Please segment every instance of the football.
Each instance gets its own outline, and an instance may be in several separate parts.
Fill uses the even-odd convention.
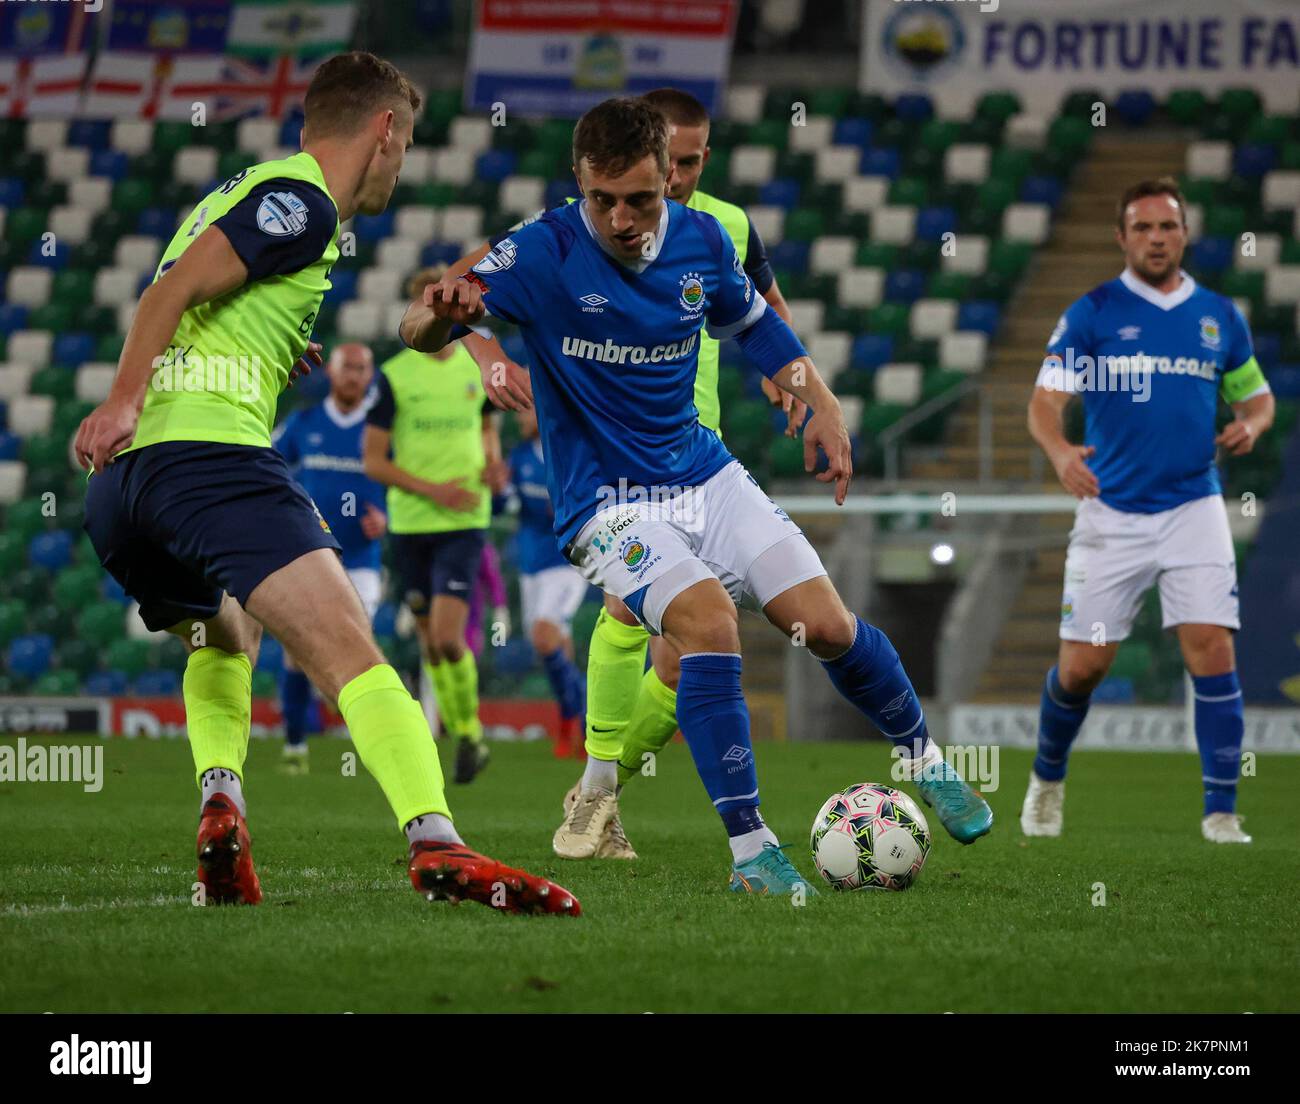
[[[898,790],[876,783],[859,783],[831,795],[818,812],[811,831],[811,853],[817,869],[831,886],[838,890],[873,889],[902,890],[911,885],[924,865],[932,841],[926,818],[914,800]]]

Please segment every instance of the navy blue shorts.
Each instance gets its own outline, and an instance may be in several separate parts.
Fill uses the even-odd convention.
[[[434,533],[390,534],[394,570],[402,591],[402,600],[416,616],[428,615],[433,596],[441,594],[469,601],[478,570],[486,535],[486,529],[469,529]]]
[[[251,592],[272,573],[310,551],[340,548],[308,494],[294,481],[283,458],[272,448],[199,442],[163,442],[126,453],[88,480],[84,526],[104,567],[140,605],[142,619],[151,631],[166,629],[183,621],[211,619],[220,607],[224,590],[244,606]]]

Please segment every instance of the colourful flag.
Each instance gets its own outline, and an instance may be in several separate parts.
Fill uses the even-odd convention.
[[[227,43],[228,52],[241,56],[266,58],[287,55],[324,57],[347,49],[355,26],[358,5],[353,0],[235,0]]]
[[[105,51],[97,58],[87,89],[83,115],[93,118],[114,118],[127,117],[186,121],[192,118],[195,103],[203,103],[207,121],[216,121],[237,113],[234,105],[224,98],[226,59],[221,55],[176,55]]]
[[[141,51],[179,53],[218,54],[224,52],[231,16],[231,0],[138,0],[116,0],[112,8],[105,49],[112,51]]]
[[[87,63],[86,55],[49,54],[44,56],[0,58],[0,115],[12,118],[53,117],[67,117],[78,113]]]

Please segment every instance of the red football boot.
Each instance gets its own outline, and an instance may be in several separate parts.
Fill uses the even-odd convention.
[[[548,914],[579,916],[582,909],[577,899],[566,889],[548,880],[508,866],[459,844],[435,841],[418,841],[411,844],[408,870],[413,888],[430,900],[446,900],[454,904],[466,898],[511,913]]]
[[[575,742],[581,738],[578,729],[578,718],[572,717],[560,717],[557,737],[553,744],[554,756],[558,758],[567,758],[572,755]]]
[[[246,823],[232,800],[226,795],[219,793],[212,796],[203,806],[197,837],[198,880],[206,887],[206,904],[242,903],[256,905],[262,900],[260,884],[253,865],[250,839]]]

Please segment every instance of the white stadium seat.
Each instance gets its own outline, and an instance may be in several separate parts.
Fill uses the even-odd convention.
[[[858,244],[853,237],[841,236],[823,236],[815,239],[810,250],[809,267],[812,274],[837,274],[853,266]]]
[[[790,130],[789,147],[792,152],[803,153],[814,153],[831,145],[834,126],[834,120],[826,116],[807,116],[802,125],[791,125]]]
[[[69,121],[65,119],[34,119],[29,122],[25,136],[25,145],[28,150],[49,153],[65,147]]]
[[[856,395],[844,395],[838,397],[846,426],[853,427],[860,426],[865,404],[863,399]],[[856,429],[850,429],[850,433],[854,433]]]
[[[546,182],[537,177],[513,175],[503,179],[499,193],[499,208],[504,211],[530,215],[544,207]]]
[[[162,250],[162,245],[158,238],[147,235],[127,235],[118,240],[115,252],[115,261],[116,265],[141,273],[150,272],[156,269]]]
[[[236,147],[240,151],[257,155],[261,160],[264,153],[279,145],[280,124],[277,120],[260,117],[251,117],[238,121],[236,132]]]
[[[1014,203],[1006,208],[1003,215],[1003,235],[1010,240],[1040,244],[1046,240],[1050,232],[1050,209],[1046,204]]]
[[[766,89],[760,85],[733,85],[728,90],[726,96],[726,115],[729,120],[739,123],[756,123],[762,119]]]
[[[1011,147],[1037,150],[1044,147],[1050,124],[1048,118],[1022,113],[1009,118],[1004,133],[1004,141]]]
[[[819,183],[833,183],[850,181],[855,177],[862,152],[853,146],[827,146],[816,151],[814,163],[814,176]]]
[[[757,204],[748,208],[747,212],[753,225],[765,243],[779,241],[783,236],[785,209],[777,206]]]
[[[32,366],[26,363],[6,361],[0,363],[0,400],[10,401],[27,394],[29,390],[30,380],[34,370]]]
[[[151,150],[154,136],[154,125],[152,121],[133,119],[117,119],[111,124],[109,141],[111,148],[132,156],[138,156]]]
[[[90,236],[91,226],[95,213],[84,208],[69,205],[54,207],[51,212],[47,228],[55,235],[56,242],[74,245],[82,245]]]
[[[7,346],[7,359],[12,362],[22,363],[37,368],[48,366],[51,360],[52,348],[55,335],[47,330],[22,330],[11,333]]]
[[[26,479],[26,465],[20,461],[0,461],[0,505],[9,505],[20,500],[23,496]]]
[[[456,148],[444,148],[435,151],[432,176],[434,180],[463,186],[469,184],[474,179],[476,156],[468,151]]]
[[[406,153],[401,174],[402,182],[408,184],[423,184],[432,180],[435,162],[435,151],[427,148],[413,148]]]
[[[1300,171],[1290,170],[1276,170],[1268,173],[1264,176],[1261,189],[1261,205],[1268,210],[1279,209],[1300,208]]]
[[[73,181],[70,185],[68,195],[70,205],[85,209],[97,214],[108,209],[111,204],[112,180],[106,177],[94,176]]]
[[[177,181],[200,187],[205,186],[217,177],[219,169],[219,155],[216,148],[205,146],[194,146],[178,150],[173,165],[173,176]]]
[[[381,335],[383,309],[379,304],[354,300],[343,304],[338,313],[336,327],[339,338],[365,341],[372,341]]]
[[[399,301],[391,303],[385,307],[382,314],[381,331],[378,336],[380,340],[388,338],[398,339],[401,321],[409,304],[404,297]]]
[[[731,183],[738,185],[763,185],[772,179],[775,172],[776,150],[766,146],[742,145],[736,147],[732,154],[730,165]]]
[[[916,209],[909,206],[898,206],[886,204],[873,212],[871,218],[871,236],[873,240],[889,244],[906,245],[913,240],[915,231]]]
[[[873,176],[856,176],[847,180],[842,191],[842,205],[847,212],[869,212],[887,204],[890,181],[888,177],[872,175]]]
[[[954,331],[956,327],[959,304],[954,300],[931,299],[921,299],[914,302],[910,310],[909,324],[912,337],[924,339],[939,338],[946,334]]]
[[[981,235],[959,234],[956,238],[953,252],[942,257],[941,265],[945,272],[978,275],[984,273],[987,268],[990,244],[988,239]]]
[[[418,267],[420,254],[422,250],[422,243],[395,237],[390,237],[380,242],[376,251],[376,263],[382,267],[394,269],[407,275]]]
[[[402,297],[401,287],[404,274],[393,269],[373,267],[363,271],[359,278],[357,288],[357,298],[366,302],[381,303],[389,303]]]
[[[8,414],[8,424],[10,431],[22,437],[29,437],[48,434],[51,428],[55,407],[55,400],[49,395],[27,395],[14,399],[9,403]]]
[[[48,153],[46,159],[46,177],[53,181],[67,183],[88,176],[89,168],[90,151],[82,147],[73,147],[53,150]]]
[[[960,182],[981,183],[988,178],[991,160],[991,150],[988,145],[977,143],[958,143],[949,147],[944,156],[944,175],[949,182]]]
[[[470,153],[476,156],[490,149],[492,145],[492,136],[493,128],[489,119],[480,117],[462,116],[453,120],[449,128],[447,145]]]
[[[93,299],[97,306],[117,307],[135,299],[140,281],[140,274],[130,269],[113,266],[101,268],[96,272],[93,288]]]
[[[39,266],[22,265],[14,268],[10,271],[6,284],[6,293],[5,297],[8,302],[32,308],[44,306],[49,300],[51,292],[54,273],[51,269]]]
[[[852,337],[849,333],[837,331],[823,331],[812,336],[805,344],[814,363],[825,379],[830,382],[848,366],[851,352]]]
[[[978,331],[958,331],[944,335],[939,341],[939,367],[944,370],[951,370],[973,373],[982,372],[987,360],[987,335]]]
[[[920,365],[913,363],[890,363],[879,367],[874,376],[874,393],[877,402],[892,403],[908,406],[914,405],[921,397],[923,371]]]
[[[437,239],[439,210],[431,206],[419,206],[409,205],[401,208],[395,213],[394,230],[396,236],[413,240],[424,244]]]
[[[837,297],[841,306],[852,308],[868,308],[878,306],[883,298],[885,274],[881,268],[852,267],[840,273],[837,282]]]
[[[1268,270],[1265,275],[1265,299],[1271,305],[1300,303],[1300,265],[1281,265]]]
[[[1244,245],[1240,238],[1234,240],[1235,267],[1240,270],[1253,271],[1265,271],[1279,264],[1281,256],[1282,240],[1278,234],[1260,233],[1255,236],[1254,248],[1251,254],[1243,253]]]
[[[118,332],[124,334],[129,332],[138,303],[138,298],[134,296],[118,306],[116,314]]]
[[[102,362],[82,364],[76,371],[75,391],[77,399],[87,402],[100,403],[107,399],[116,371],[116,364]]]
[[[445,241],[479,244],[485,236],[482,225],[483,209],[477,206],[453,204],[443,209],[439,233],[440,238]]]
[[[1203,178],[1218,181],[1228,180],[1232,172],[1233,147],[1231,143],[1226,141],[1197,141],[1189,144],[1185,163],[1187,176],[1193,178]]]
[[[977,104],[976,98],[970,95],[968,90],[959,86],[953,87],[939,87],[932,95],[936,117],[943,120],[967,122],[973,118]]]
[[[821,331],[825,313],[825,304],[819,300],[805,299],[788,300],[792,321],[792,330],[802,337],[809,337]]]
[[[1193,242],[1200,238],[1202,234],[1204,215],[1202,205],[1195,203],[1187,204],[1186,216],[1188,239]]]

